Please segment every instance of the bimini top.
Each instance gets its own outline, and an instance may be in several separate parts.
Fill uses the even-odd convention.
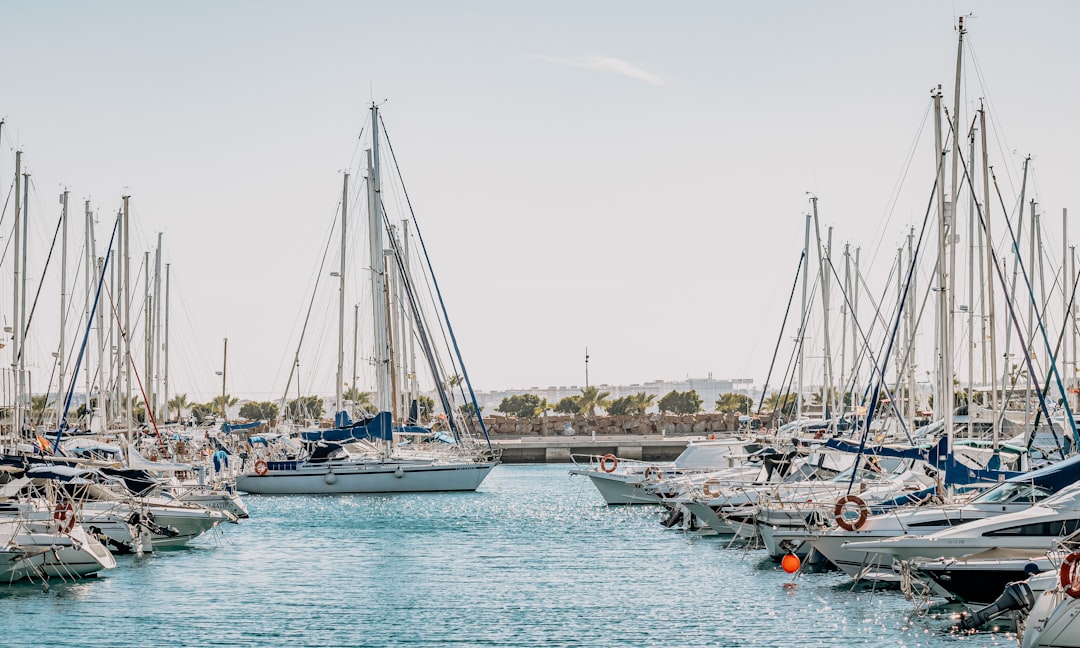
[[[390,412],[379,412],[372,417],[353,424],[347,415],[335,417],[343,423],[333,428],[316,430],[304,431],[300,433],[302,439],[307,442],[317,442],[321,441],[337,443],[348,443],[352,441],[370,439],[393,440],[392,420]]]

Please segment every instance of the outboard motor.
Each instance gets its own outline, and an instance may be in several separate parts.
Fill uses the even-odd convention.
[[[957,626],[958,629],[969,630],[976,628],[1007,611],[1018,610],[1025,612],[1031,609],[1035,602],[1034,594],[1027,583],[1022,580],[1007,584],[1001,596],[991,604],[970,614],[963,614]]]

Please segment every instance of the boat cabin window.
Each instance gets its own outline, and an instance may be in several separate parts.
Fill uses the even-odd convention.
[[[1045,489],[1030,483],[1016,482],[1004,482],[973,499],[971,503],[999,503],[1022,502],[1037,502],[1049,497],[1052,493]]]
[[[1062,520],[1048,521],[1016,526],[987,532],[983,536],[1044,536],[1048,537],[1061,536],[1073,533],[1080,528],[1080,519],[1073,518]]]

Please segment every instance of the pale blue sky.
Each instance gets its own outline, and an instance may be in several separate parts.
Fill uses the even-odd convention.
[[[6,196],[18,145],[33,174],[41,221],[34,236],[43,251],[54,226],[57,190],[67,185],[77,206],[88,196],[107,222],[129,191],[146,249],[163,230],[178,301],[173,323],[173,390],[207,398],[217,390],[222,338],[229,337],[229,392],[258,399],[279,397],[294,342],[290,339],[338,200],[341,170],[350,165],[371,99],[379,100],[435,262],[473,383],[480,389],[582,384],[584,349],[590,348],[590,382],[620,384],[695,376],[765,378],[800,247],[808,190],[819,197],[823,224],[835,226],[834,243],[862,246],[865,264],[879,250],[871,275],[883,273],[909,223],[921,220],[933,172],[930,130],[924,130],[895,210],[889,203],[937,83],[952,95],[956,15],[970,12],[965,121],[978,97],[989,97],[1002,190],[1014,193],[1022,154],[1035,155],[1036,197],[1052,215],[1079,204],[1075,179],[1077,76],[1075,33],[1080,6],[1069,2],[927,2],[186,2],[4,2],[0,115],[6,117],[0,159],[0,185]]]

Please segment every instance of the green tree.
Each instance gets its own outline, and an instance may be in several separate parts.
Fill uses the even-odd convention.
[[[295,421],[309,419],[317,419],[321,417],[323,413],[323,401],[320,397],[313,395],[301,397],[288,402],[286,405],[284,415],[288,418]]]
[[[533,394],[522,394],[509,396],[504,398],[495,410],[501,413],[521,418],[530,418],[538,416],[543,410],[544,401],[539,397]]]
[[[242,418],[252,420],[265,420],[270,421],[276,418],[279,412],[279,408],[276,403],[267,401],[261,402],[250,401],[241,406],[238,414]]]
[[[673,390],[658,400],[658,406],[661,412],[667,412],[675,414],[694,414],[702,411],[702,401],[694,389],[686,392],[680,392]]]
[[[782,394],[774,392],[764,399],[763,406],[763,411],[770,412],[778,411],[785,416],[792,416],[796,414],[798,410],[798,404],[797,395],[789,392]]]
[[[358,390],[354,387],[350,387],[343,392],[342,397],[344,401],[350,401],[356,406],[366,411],[373,411],[375,408],[372,399],[372,393]]]
[[[607,408],[607,414],[614,416],[620,416],[629,414],[632,406],[633,406],[633,396],[626,396],[611,400]]]
[[[479,412],[472,403],[466,403],[459,406],[458,409],[459,414],[467,419],[474,418],[480,418]]]
[[[188,402],[187,394],[178,394],[168,402],[168,407],[176,411],[177,420],[183,414],[183,410],[191,406],[192,404]]]
[[[201,424],[206,420],[214,416],[216,412],[220,412],[220,408],[217,408],[211,403],[204,404],[196,403],[191,405],[190,412],[191,417],[196,421],[194,422]]]
[[[43,395],[35,396],[31,396],[30,411],[30,419],[36,421],[41,421],[44,417],[45,413],[50,401],[50,397],[47,393]]]
[[[579,396],[568,396],[561,399],[553,408],[556,413],[565,414],[577,414],[579,411]]]
[[[223,417],[227,417],[227,408],[234,406],[238,403],[238,398],[227,394],[216,396],[209,404],[214,408],[215,413],[221,413]]]
[[[753,399],[746,395],[734,393],[725,393],[720,396],[715,403],[715,410],[719,412],[732,413],[739,413],[748,412],[753,404]]]
[[[633,400],[630,409],[631,414],[641,415],[645,413],[647,409],[653,405],[656,398],[655,395],[644,392],[639,392],[629,397]]]
[[[418,418],[422,421],[430,420],[435,411],[435,403],[432,397],[420,395],[417,399]]]
[[[610,402],[609,400],[610,392],[600,392],[596,386],[590,386],[581,390],[581,394],[578,401],[578,414],[586,414],[590,417],[594,417],[596,408],[606,409]]]

